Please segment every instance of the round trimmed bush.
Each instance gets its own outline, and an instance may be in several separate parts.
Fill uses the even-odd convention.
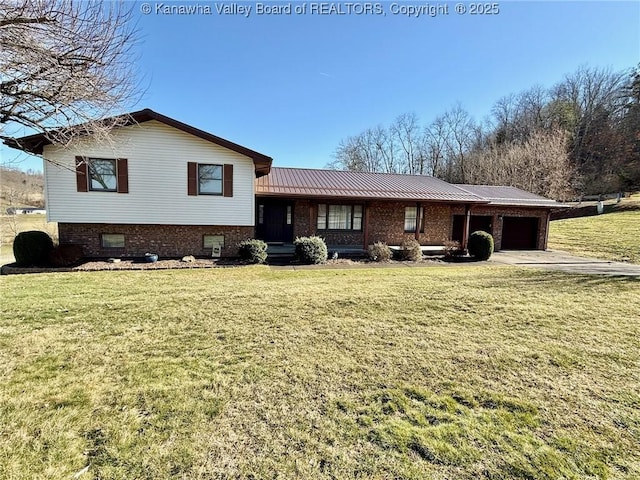
[[[387,262],[391,260],[392,256],[391,250],[387,244],[383,242],[377,242],[368,246],[368,253],[369,257],[372,261],[381,262]]]
[[[295,250],[295,255],[298,261],[305,264],[319,264],[327,262],[328,254],[327,247],[325,242],[321,237],[315,236],[308,237],[299,237],[294,240]]]
[[[19,266],[42,266],[47,263],[49,254],[54,247],[52,238],[46,232],[40,231],[27,231],[19,233],[15,238],[13,245],[13,251],[16,262]]]
[[[494,241],[492,235],[483,231],[475,231],[470,236],[468,242],[468,251],[470,255],[479,260],[488,260],[491,256],[494,250]]]
[[[250,239],[244,241],[239,244],[239,254],[241,258],[251,263],[258,264],[266,263],[267,255],[267,245],[264,241],[256,239]]]
[[[422,260],[422,252],[421,247],[418,241],[412,238],[408,238],[403,240],[401,247],[400,254],[400,259],[405,261],[409,261],[416,262]]]

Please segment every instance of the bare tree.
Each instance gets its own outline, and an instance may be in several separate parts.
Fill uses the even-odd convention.
[[[468,112],[459,104],[443,115],[443,119],[447,132],[446,138],[447,164],[447,168],[445,176],[445,180],[460,183],[467,183],[466,172],[466,164],[469,153],[473,145],[474,133],[476,126],[474,121]]]
[[[388,133],[382,126],[377,126],[366,130],[359,134],[341,141],[335,153],[335,160],[328,165],[331,168],[345,170],[373,172],[395,172],[395,155],[393,142]]]
[[[613,72],[609,69],[581,67],[553,88],[553,97],[555,102],[560,104],[571,116],[573,121],[569,146],[571,160],[578,168],[586,183],[586,192],[599,193],[613,187],[609,181],[601,182],[605,178],[616,175],[615,158],[620,145],[618,135],[610,134],[611,126],[624,115],[626,101],[624,92],[628,82],[628,72]]]
[[[567,200],[573,198],[575,191],[575,174],[567,153],[567,133],[560,130],[552,131],[539,130],[531,133],[526,141],[506,144],[497,144],[473,151],[468,155],[467,168],[468,182],[478,184],[514,186],[528,191],[559,200]]]
[[[439,115],[431,124],[425,128],[424,136],[426,147],[428,168],[424,173],[434,176],[439,176],[445,160],[446,151],[446,147],[448,140],[448,131],[443,117]]]
[[[79,135],[91,134],[99,138],[106,138],[110,129],[126,120],[117,116],[109,121],[105,120],[136,102],[139,95],[134,68],[133,53],[137,33],[132,21],[133,3],[61,0],[0,0],[0,139],[15,145],[15,138],[20,129],[26,128],[29,133],[43,133],[53,142],[66,146]]]
[[[400,172],[414,175],[421,175],[425,173],[426,165],[425,138],[422,133],[419,120],[415,113],[405,113],[396,118],[389,129],[389,134],[395,141],[399,148],[401,158],[399,164]]]

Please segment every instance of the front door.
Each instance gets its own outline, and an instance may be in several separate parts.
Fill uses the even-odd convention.
[[[469,235],[476,231],[484,231],[490,234],[493,234],[492,229],[492,216],[482,216],[472,215],[470,218]],[[453,219],[452,240],[462,242],[462,238],[463,234],[465,217],[464,215],[454,215]]]
[[[264,202],[258,201],[256,229],[257,237],[268,243],[289,243],[293,241],[293,206],[291,202]]]

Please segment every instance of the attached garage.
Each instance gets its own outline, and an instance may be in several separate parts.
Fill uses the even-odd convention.
[[[539,229],[539,218],[535,217],[523,217],[503,216],[502,241],[501,248],[515,250],[532,250],[537,248]]]

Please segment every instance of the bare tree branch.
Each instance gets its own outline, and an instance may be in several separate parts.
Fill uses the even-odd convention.
[[[0,0],[0,139],[15,139],[19,126],[26,128],[28,133],[43,133],[49,141],[68,147],[79,135],[93,134],[99,139],[107,139],[111,129],[121,123],[120,119],[110,123],[103,120],[132,107],[140,96],[134,64],[134,50],[137,40],[137,31],[133,19],[133,3],[61,0]]]

